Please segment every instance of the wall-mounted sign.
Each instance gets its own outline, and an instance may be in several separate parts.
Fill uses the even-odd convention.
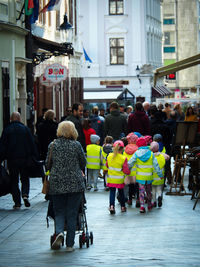
[[[54,85],[55,84],[51,81],[46,79],[46,78],[43,73],[40,77],[40,83],[45,86],[50,87]]]
[[[129,81],[127,80],[108,80],[104,81],[100,81],[100,85],[105,85],[109,86],[114,85],[128,85],[129,83]]]
[[[58,63],[47,66],[45,70],[44,75],[47,81],[50,81],[55,84],[56,83],[58,83],[67,78],[67,68],[64,66],[60,64],[56,64]]]

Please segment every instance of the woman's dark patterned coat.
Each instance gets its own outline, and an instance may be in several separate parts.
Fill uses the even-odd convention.
[[[50,169],[50,187],[49,194],[51,195],[69,193],[79,192],[83,192],[85,188],[85,183],[83,175],[81,170],[85,168],[86,160],[84,152],[81,145],[78,141],[68,139],[61,137],[53,141],[49,146],[47,156],[45,164],[46,164],[46,169]],[[49,157],[52,146],[53,144],[52,155],[51,160],[49,166],[48,165]]]

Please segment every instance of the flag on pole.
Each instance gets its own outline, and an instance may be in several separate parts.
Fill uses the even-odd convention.
[[[61,0],[50,0],[44,7],[40,12],[41,13],[48,12],[46,11],[60,10],[60,6]]]
[[[87,61],[91,63],[92,63],[92,61],[86,52],[83,46],[84,58],[85,56],[85,61]]]
[[[39,13],[39,0],[33,0],[34,6],[32,14],[30,17],[30,22],[31,24],[35,23],[38,19]]]
[[[25,0],[25,15],[29,16],[30,15],[33,13],[34,4],[33,0]]]

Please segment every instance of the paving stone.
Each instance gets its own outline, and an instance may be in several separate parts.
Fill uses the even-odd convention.
[[[86,214],[89,232],[92,231],[94,236],[94,244],[87,248],[79,249],[78,234],[76,235],[75,252],[71,253],[66,253],[65,246],[58,251],[52,251],[50,248],[50,237],[54,230],[54,224],[51,219],[49,228],[47,228],[46,217],[48,202],[44,200],[44,196],[41,192],[41,179],[32,178],[30,196],[31,206],[29,209],[22,206],[21,210],[16,211],[12,209],[13,203],[10,195],[5,196],[0,198],[0,267],[15,267],[66,266],[98,267],[117,266],[182,266],[200,266],[199,261],[200,239],[200,200],[195,210],[192,209],[194,202],[189,195],[181,196],[164,195],[163,204],[162,208],[155,208],[150,212],[141,215],[138,208],[135,208],[135,200],[132,206],[127,206],[127,213],[121,213],[120,206],[116,200],[116,215],[110,215],[108,210],[109,198],[109,192],[104,191],[102,178],[98,180],[99,191],[95,192],[86,192],[87,206]]]

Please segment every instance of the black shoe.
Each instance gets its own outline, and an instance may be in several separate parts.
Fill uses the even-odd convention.
[[[161,207],[162,205],[162,197],[160,195],[158,198],[158,207]]]
[[[136,200],[136,206],[135,204],[136,208],[138,208],[140,207],[140,201],[138,200]]]
[[[27,197],[23,197],[25,207],[30,207],[30,203]]]
[[[21,205],[22,204],[15,204],[13,207],[13,209],[18,210],[20,209]]]

